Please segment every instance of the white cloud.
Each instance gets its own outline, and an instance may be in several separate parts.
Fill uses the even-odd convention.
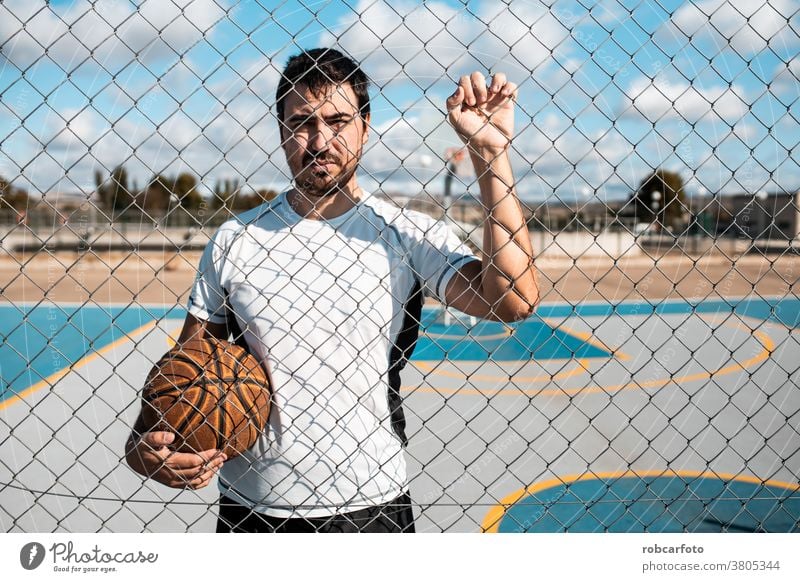
[[[544,5],[536,3],[512,3],[505,5],[498,3],[483,3],[479,12],[480,20],[489,23],[488,28],[492,34],[482,34],[478,43],[484,43],[488,54],[503,57],[501,62],[505,64],[514,60],[524,66],[527,73],[550,59],[551,51],[557,49],[569,35],[569,30]],[[484,25],[479,21],[475,23],[481,30]],[[511,59],[504,58],[505,53],[510,53]]]
[[[800,59],[796,59],[789,62],[788,65],[780,64],[774,70],[772,79],[770,82],[770,93],[780,100],[784,105],[789,105],[795,102],[800,96]]]
[[[686,82],[672,82],[661,77],[653,81],[642,76],[634,81],[626,91],[630,101],[624,104],[625,109],[621,114],[626,117],[643,118],[652,123],[665,118],[679,118],[691,123],[696,123],[712,112],[730,124],[736,124],[748,110],[740,88],[735,86],[721,85],[698,88]]]
[[[751,56],[762,50],[768,43],[774,47],[796,46],[799,40],[797,34],[788,26],[787,19],[795,13],[797,8],[795,0],[776,0],[766,3],[749,0],[704,0],[696,3],[686,3],[673,14],[670,22],[665,25],[667,32],[679,31],[693,41],[708,42],[718,50],[731,49],[743,57]]]
[[[758,135],[758,136],[763,137],[764,128],[751,122],[742,122],[733,127],[733,133],[738,137],[746,144],[753,144],[754,142],[753,138]]]
[[[588,157],[585,163],[592,163],[595,167],[595,174],[589,178],[593,178],[602,181],[606,179],[608,171],[614,167],[618,167],[627,160],[631,159],[634,152],[634,147],[617,129],[612,129],[601,136],[597,136],[593,139],[597,140],[591,154]]]
[[[338,46],[359,60],[364,68],[378,85],[388,80],[412,78],[424,87],[441,77],[450,66],[457,66],[468,59],[463,43],[475,39],[468,22],[460,17],[457,11],[441,3],[434,2],[418,7],[416,3],[398,2],[390,6],[382,0],[373,3],[361,0],[354,9],[359,13],[344,18],[331,28],[332,32],[323,34],[320,40],[320,45]]]
[[[665,160],[689,123],[723,141],[732,131],[749,145],[761,142],[763,129],[747,119],[747,95],[758,96],[753,86],[691,83],[678,77],[630,80],[623,75],[628,97],[615,108],[625,119],[605,136],[589,116],[579,115],[574,125],[593,128],[590,140],[573,131],[558,138],[574,122],[544,115],[548,104],[579,102],[567,73],[552,63],[552,50],[571,72],[579,67],[567,30],[595,20],[613,24],[628,13],[614,1],[573,14],[532,2],[470,4],[473,14],[434,0],[429,2],[358,0],[351,15],[329,25],[318,44],[337,44],[360,61],[388,100],[389,111],[381,110],[363,159],[361,175],[365,188],[382,187],[393,192],[416,193],[426,184],[429,191],[442,191],[445,148],[460,143],[444,116],[443,102],[456,77],[474,70],[504,70],[518,84],[528,79],[521,96],[512,160],[521,195],[548,193],[559,183],[559,192],[580,191],[584,185],[619,190],[640,179],[647,165]],[[154,172],[175,173],[187,165],[211,187],[218,177],[246,176],[254,187],[284,187],[289,175],[280,146],[272,102],[282,62],[264,56],[220,70],[181,112],[167,94],[185,99],[200,83],[193,71],[205,71],[212,63],[192,62],[193,54],[153,87],[154,77],[127,73],[105,89],[104,99],[113,101],[122,86],[160,126],[158,130],[135,111],[122,115],[134,102],[120,94],[118,104],[108,108],[59,110],[70,122],[69,127],[53,114],[34,139],[19,131],[3,147],[20,166],[30,163],[25,172],[42,189],[64,177],[64,168],[72,166],[68,175],[90,190],[95,167],[111,168],[122,162],[141,182]],[[146,65],[171,64],[178,58],[170,47],[183,51],[224,15],[212,0],[143,3],[138,11],[126,2],[111,0],[90,5],[85,1],[45,9],[42,1],[9,0],[0,6],[0,43],[7,41],[2,58],[23,68],[39,59],[47,46],[52,58],[63,67],[74,67],[93,50],[95,58],[111,68],[123,66],[134,58],[132,50],[143,50],[140,60]],[[683,30],[695,41],[711,41],[729,47],[747,56],[765,45],[758,34],[775,44],[796,42],[796,35],[783,25],[795,9],[788,0],[769,3],[705,0],[679,8],[660,32]],[[797,100],[799,68],[794,62],[776,69],[771,89],[788,104]],[[661,118],[663,140],[636,138],[619,127],[644,126]],[[724,180],[724,170],[696,155],[698,174],[710,185]],[[53,140],[47,150],[56,161],[41,152],[41,142]],[[113,131],[100,112],[115,116]],[[532,78],[544,87],[534,98]],[[616,105],[611,102],[601,108],[610,114]],[[526,114],[535,115],[539,127],[530,123]],[[27,23],[23,31],[14,16]],[[407,89],[419,84],[414,96]],[[725,157],[724,145],[717,155]]]
[[[364,68],[379,85],[388,82],[412,82],[426,88],[443,78],[453,80],[474,70],[504,70],[512,80],[520,81],[522,76],[550,58],[550,51],[567,37],[568,32],[544,6],[536,3],[516,3],[508,5],[486,2],[479,5],[474,14],[465,9],[457,10],[441,2],[418,3],[405,1],[388,3],[384,0],[360,0],[354,9],[357,13],[342,19],[320,38],[320,44],[338,46],[359,60]]]
[[[127,2],[112,0],[92,4],[81,0],[65,5],[48,5],[42,0],[10,0],[0,5],[0,42],[3,46],[2,59],[23,70],[46,56],[68,72],[75,71],[79,64],[86,61],[73,78],[73,84],[84,89],[105,75],[97,63],[113,71],[126,71],[103,90],[103,98],[112,104],[82,109],[65,108],[56,100],[49,107],[58,108],[61,118],[53,110],[42,116],[39,128],[31,128],[39,143],[26,144],[21,135],[5,146],[12,148],[20,166],[30,157],[25,173],[35,191],[62,182],[63,188],[75,188],[69,178],[83,172],[80,179],[74,179],[81,188],[91,188],[95,168],[111,168],[122,162],[138,169],[141,179],[176,163],[171,162],[179,152],[198,149],[192,145],[200,133],[199,127],[184,112],[169,108],[173,102],[168,93],[186,97],[186,85],[199,82],[189,69],[180,63],[156,85],[153,76],[141,77],[142,67],[173,66],[179,54],[200,40],[223,15],[224,2],[205,0],[146,1],[134,6]],[[133,104],[131,97],[145,114],[158,115],[159,131],[136,110],[129,111]],[[40,151],[46,143],[47,155]],[[160,106],[167,113],[156,113]],[[134,147],[139,159],[132,157]],[[116,121],[112,131],[110,121]]]
[[[615,0],[610,0],[606,1],[601,1],[591,7],[591,16],[593,20],[608,27],[614,27],[622,23],[631,16],[629,13],[620,3]]]
[[[151,0],[142,3],[135,9],[129,3],[115,2],[100,2],[94,7],[84,0],[72,3],[66,8],[49,7],[43,0],[9,0],[0,7],[0,44],[4,44],[3,56],[22,70],[46,55],[65,70],[70,70],[91,56],[105,67],[117,68],[126,65],[137,58],[147,66],[165,58],[176,58],[176,52],[180,53],[202,38],[203,33],[225,13],[214,0],[195,0],[190,4],[184,0],[177,4],[186,4],[184,11],[174,3]]]
[[[455,133],[446,121],[444,112],[432,106],[425,106],[409,110],[405,115],[395,117],[371,128],[370,139],[365,149],[362,165],[363,173],[378,182],[390,181],[383,184],[384,188],[395,191],[399,188],[414,188],[409,194],[414,194],[420,191],[422,185],[434,179],[444,168],[444,152],[448,147],[460,145]],[[441,191],[441,186],[438,180],[433,189]]]

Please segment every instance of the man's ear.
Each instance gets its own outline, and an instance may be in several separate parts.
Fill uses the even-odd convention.
[[[279,119],[278,122],[280,145],[283,147],[285,144],[284,131],[285,129],[283,121]]]

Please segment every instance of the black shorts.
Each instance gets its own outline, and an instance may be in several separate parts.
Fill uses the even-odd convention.
[[[406,493],[384,504],[355,511],[326,517],[308,518],[278,518],[256,512],[223,495],[219,501],[219,512],[216,533],[327,533],[415,533],[413,511],[409,495]]]

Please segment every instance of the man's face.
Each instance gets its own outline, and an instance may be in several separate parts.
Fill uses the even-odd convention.
[[[333,194],[346,187],[354,177],[361,155],[363,146],[367,141],[369,115],[365,120],[359,115],[357,99],[349,83],[342,85],[329,85],[318,95],[312,94],[307,86],[300,84],[286,96],[284,103],[284,120],[281,129],[282,145],[297,188],[306,195],[317,197]]]

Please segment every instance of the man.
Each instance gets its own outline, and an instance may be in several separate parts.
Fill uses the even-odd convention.
[[[356,171],[369,136],[370,113],[367,77],[353,61],[333,49],[312,49],[289,59],[277,89],[277,112],[283,147],[295,186],[271,202],[244,213],[221,226],[203,254],[179,343],[199,335],[245,340],[248,349],[271,371],[274,383],[273,405],[268,428],[251,450],[229,462],[215,450],[183,455],[169,450],[174,435],[166,432],[132,433],[126,458],[133,469],[171,487],[204,488],[219,469],[221,497],[217,531],[414,531],[403,450],[406,443],[405,424],[400,399],[400,371],[416,343],[423,298],[430,295],[468,314],[500,321],[517,321],[531,314],[538,300],[530,239],[514,189],[508,151],[513,131],[513,108],[518,89],[499,72],[488,85],[480,72],[462,78],[447,102],[448,119],[469,150],[487,212],[482,259],[475,257],[444,224],[417,212],[402,211],[371,196],[357,185]]]

